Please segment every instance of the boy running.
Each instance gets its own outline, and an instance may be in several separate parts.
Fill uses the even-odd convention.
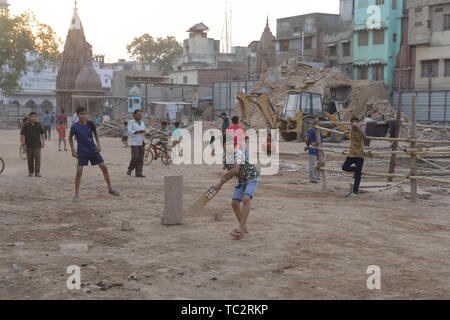
[[[119,192],[112,188],[111,182],[108,170],[100,153],[102,149],[100,143],[100,141],[96,129],[95,124],[87,120],[87,110],[82,107],[77,109],[77,115],[79,119],[79,122],[73,125],[70,132],[69,141],[73,157],[77,159],[77,170],[75,184],[75,195],[72,202],[80,202],[80,197],[79,192],[82,174],[83,172],[83,167],[88,166],[89,162],[94,166],[98,165],[103,173],[106,182],[108,186],[109,195],[110,194],[114,196],[120,196]],[[76,152],[73,143],[73,138],[75,136],[78,144]],[[93,137],[95,137],[98,146],[95,145]]]
[[[359,188],[361,180],[363,164],[364,164],[364,142],[367,138],[363,130],[359,124],[359,120],[356,116],[351,119],[351,137],[350,150],[349,155],[343,165],[342,170],[346,172],[353,172],[355,181],[353,190],[345,196],[347,197],[359,197]],[[351,166],[354,164],[356,166]]]
[[[59,141],[58,148],[59,146],[59,151],[63,151],[61,149],[61,142],[64,142],[64,151],[69,151],[67,150],[66,137],[66,129],[64,125],[64,123],[60,122],[59,121],[57,131],[59,135]]]
[[[237,240],[241,239],[248,233],[247,222],[249,216],[251,200],[253,199],[258,185],[260,181],[260,175],[256,167],[249,162],[242,151],[237,148],[234,148],[233,137],[227,134],[226,140],[231,143],[224,143],[224,150],[226,150],[223,157],[225,167],[228,171],[222,176],[221,181],[216,187],[217,191],[221,189],[223,185],[229,181],[234,177],[237,177],[238,181],[232,199],[232,206],[239,224],[239,227],[229,234]]]

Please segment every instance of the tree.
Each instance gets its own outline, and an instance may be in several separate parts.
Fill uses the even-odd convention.
[[[136,59],[140,61],[151,62],[155,62],[163,73],[165,75],[174,70],[173,66],[176,58],[183,52],[183,48],[177,41],[175,37],[169,36],[164,39],[160,38],[154,39],[150,34],[145,34],[140,37],[134,39],[127,47],[127,49],[133,59]]]
[[[42,71],[50,63],[55,63],[60,59],[61,55],[59,50],[61,42],[51,27],[45,24],[38,22],[32,12],[25,12],[21,14],[13,17],[5,16],[0,17],[0,91],[6,95],[10,95],[21,89],[19,82],[21,77],[31,70],[38,72]]]

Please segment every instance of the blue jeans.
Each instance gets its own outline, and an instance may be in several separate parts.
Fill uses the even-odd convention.
[[[51,137],[52,126],[51,125],[49,126],[44,126],[45,136],[46,141],[48,138],[48,141]]]
[[[346,172],[351,172],[355,173],[355,179],[353,191],[358,194],[361,180],[363,164],[364,164],[364,158],[347,157],[346,161],[343,165],[342,170]],[[355,164],[355,166],[351,165]]]
[[[234,201],[242,201],[244,196],[248,196],[252,199],[253,199],[257,188],[260,181],[258,180],[253,180],[246,183],[238,183],[238,184],[235,188],[235,190],[232,199]]]

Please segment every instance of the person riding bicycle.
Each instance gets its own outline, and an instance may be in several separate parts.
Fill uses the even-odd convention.
[[[160,140],[157,144],[157,145],[161,145],[163,148],[167,150],[168,149],[169,135],[170,137],[169,132],[167,128],[167,122],[162,122],[161,125],[161,129],[158,133]]]

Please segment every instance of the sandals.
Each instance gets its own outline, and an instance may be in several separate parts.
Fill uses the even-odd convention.
[[[116,190],[112,189],[114,190],[109,191],[109,194],[115,196],[120,196],[120,193]]]
[[[245,235],[246,234],[236,229],[234,230],[230,233],[231,236],[237,240],[238,240],[242,239]]]

